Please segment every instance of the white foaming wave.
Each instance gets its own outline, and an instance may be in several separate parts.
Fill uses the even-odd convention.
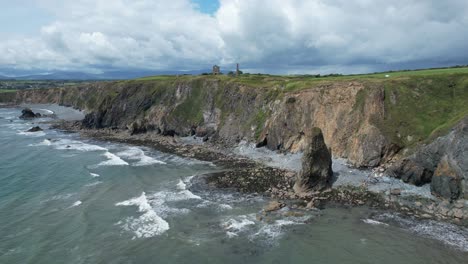
[[[255,225],[255,223],[253,220],[255,217],[255,215],[241,215],[236,218],[232,218],[222,223],[221,227],[222,226],[225,231],[226,229],[226,235],[230,238],[237,236],[242,232],[246,231],[249,227],[250,226]]]
[[[105,161],[104,161],[98,164],[97,166],[125,166],[130,165],[125,161],[123,160],[119,157],[109,152],[106,152],[102,155],[104,156],[109,160]]]
[[[160,235],[170,229],[168,222],[159,216],[152,208],[146,196],[144,191],[141,196],[130,199],[129,200],[117,203],[116,206],[137,206],[139,212],[144,213],[137,218],[133,217],[128,217],[124,221],[120,221],[116,224],[120,225],[127,231],[133,232],[136,236],[132,239],[139,238],[147,238],[156,236]]]
[[[249,236],[250,240],[262,239],[262,241],[268,244],[275,244],[280,237],[284,234],[285,227],[293,225],[300,225],[305,223],[311,216],[304,216],[302,217],[290,217],[285,219],[281,219],[277,220],[271,224],[265,224],[255,233]]]
[[[126,150],[118,153],[117,154],[118,156],[131,160],[139,160],[139,161],[131,165],[134,166],[147,166],[157,164],[167,164],[164,162],[148,156],[144,153],[144,151],[136,147],[131,147]]]
[[[176,188],[179,190],[186,190],[187,185],[183,182],[185,181],[180,180],[179,181],[176,185]]]
[[[107,151],[107,149],[96,145],[89,144],[79,141],[65,139],[62,139],[51,142],[53,146],[54,145],[56,149],[61,150],[76,150],[85,152],[92,151]]]
[[[43,111],[50,115],[53,115],[54,113],[54,112],[48,109],[37,109]]]
[[[55,195],[50,198],[43,201],[40,203],[45,203],[47,202],[61,200],[65,200],[70,198],[76,194],[74,193],[69,193],[65,194]]]
[[[93,187],[98,185],[102,183],[102,181],[95,181],[97,182],[90,183],[85,185],[85,187]]]
[[[432,220],[417,220],[405,218],[397,214],[385,213],[374,218],[384,221],[387,220],[391,220],[395,221],[405,229],[409,230],[419,235],[440,241],[447,245],[452,246],[458,249],[463,251],[468,252],[468,228],[454,225],[454,224],[440,222]]]
[[[91,173],[90,171],[90,174],[93,178],[100,177],[100,175],[95,173]]]
[[[81,205],[83,203],[80,201],[76,201],[76,202],[72,204],[69,208],[71,208],[76,207]]]
[[[203,199],[199,196],[194,194],[190,191],[188,190],[183,190],[178,192],[164,191],[158,192],[153,195],[154,198],[160,200],[167,202],[175,202],[187,200],[201,200]]]
[[[231,205],[227,204],[218,204],[218,208],[221,210],[232,210],[233,208]]]
[[[19,135],[21,135],[35,137],[42,137],[46,135],[44,131],[33,132],[19,131],[16,133]]]
[[[362,219],[363,222],[367,224],[376,225],[381,225],[388,226],[388,224],[378,221],[370,219]]]
[[[45,138],[42,142],[34,144],[29,144],[28,146],[34,147],[39,146],[51,146],[52,144],[52,142],[50,140],[46,139]]]

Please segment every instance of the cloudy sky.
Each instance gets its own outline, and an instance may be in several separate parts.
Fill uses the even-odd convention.
[[[393,69],[420,68],[464,64],[468,64],[468,0],[244,0],[14,0],[0,0],[0,71],[47,71],[60,70],[94,72],[113,70],[184,70],[207,69],[214,64],[220,64],[225,69],[230,69],[238,61],[243,68],[253,72],[290,73],[357,73]]]

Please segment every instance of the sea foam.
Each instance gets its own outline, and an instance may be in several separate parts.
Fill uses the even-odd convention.
[[[97,166],[123,166],[130,165],[125,161],[123,160],[119,157],[109,152],[106,152],[102,155],[104,156],[109,160],[105,161],[104,161],[98,164]]]
[[[169,223],[159,216],[152,208],[144,191],[141,196],[137,197],[121,202],[117,203],[116,206],[137,206],[140,213],[143,213],[138,217],[129,217],[124,220],[117,223],[119,225],[120,225],[127,231],[133,232],[136,236],[132,239],[139,238],[147,238],[156,236],[161,234],[169,230]]]
[[[131,147],[124,151],[117,153],[118,156],[129,160],[134,160],[138,162],[133,163],[132,166],[145,166],[157,164],[167,164],[164,162],[148,156],[144,153],[144,151],[136,147]]]

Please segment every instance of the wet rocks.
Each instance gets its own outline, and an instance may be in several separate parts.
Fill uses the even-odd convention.
[[[302,160],[302,170],[298,173],[294,187],[294,191],[297,193],[302,193],[312,191],[320,191],[330,186],[333,174],[332,167],[332,161],[330,152],[324,141],[322,132],[320,128],[314,128],[310,138],[310,142],[306,148]]]
[[[25,119],[31,119],[41,117],[41,114],[39,113],[34,113],[31,109],[27,108],[26,108],[22,110],[22,115],[18,118]]]
[[[276,211],[284,207],[285,205],[286,204],[276,201],[271,201],[271,202],[267,204],[264,208],[265,213],[266,212],[269,212]]]
[[[268,142],[266,135],[265,137],[264,135],[263,139],[258,142],[257,141],[256,148],[259,148],[267,146]]]
[[[33,127],[30,129],[25,132],[39,132],[44,130],[38,126],[34,126],[36,127]]]

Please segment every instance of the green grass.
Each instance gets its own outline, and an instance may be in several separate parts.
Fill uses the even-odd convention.
[[[12,93],[17,91],[18,90],[8,89],[0,89],[0,93]]]
[[[445,134],[458,122],[464,117],[468,115],[468,75],[464,74],[460,74],[446,75],[442,74],[426,76],[422,74],[411,76],[408,78],[386,82],[384,83],[385,95],[385,118],[382,120],[374,120],[375,124],[380,128],[383,133],[395,143],[401,146],[409,147],[426,142],[434,138]]]

